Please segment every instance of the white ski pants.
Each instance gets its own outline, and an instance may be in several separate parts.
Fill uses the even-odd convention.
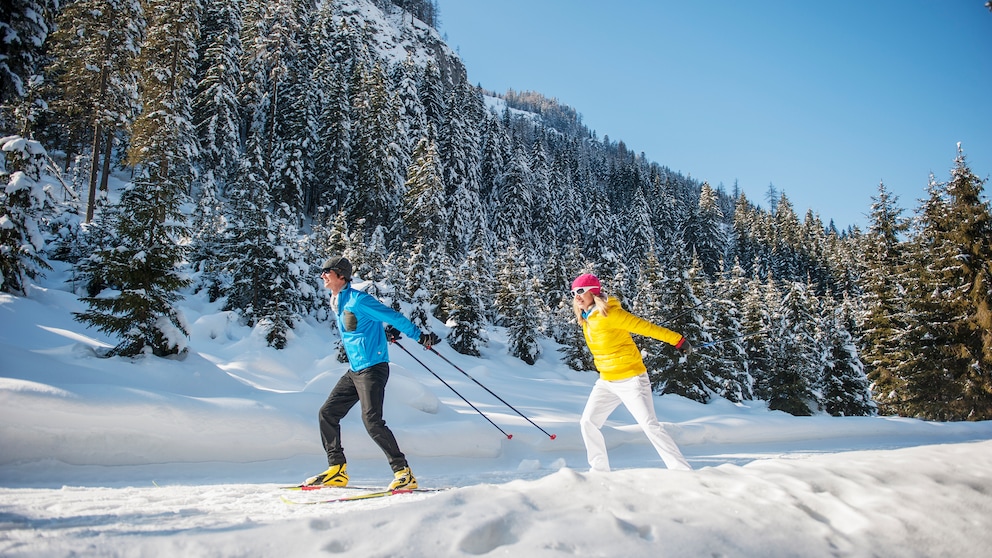
[[[580,419],[580,429],[587,452],[587,457],[591,470],[605,472],[610,470],[609,460],[605,440],[601,428],[611,413],[622,403],[633,416],[645,433],[668,469],[691,470],[690,466],[674,441],[657,420],[649,377],[645,372],[637,377],[616,381],[606,381],[599,378],[594,385]]]

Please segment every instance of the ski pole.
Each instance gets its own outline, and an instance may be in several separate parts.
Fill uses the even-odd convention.
[[[692,311],[712,302],[712,300],[706,300],[673,316],[666,318],[666,323],[670,323],[674,320],[687,314]]]
[[[735,336],[723,339],[702,344],[697,347],[699,349],[705,348],[721,344],[727,342],[752,336],[767,332],[767,329],[760,330]]]
[[[438,356],[492,395],[509,408],[525,419],[531,424],[540,430],[552,440],[556,439],[556,435],[549,433],[530,419],[495,393],[452,362],[444,356],[438,352],[432,347],[428,347],[429,350]]]
[[[489,422],[509,439],[512,439],[512,434],[509,434],[497,425],[487,416],[443,379],[439,376],[430,368],[415,356],[396,340],[392,340],[391,342],[399,347],[422,366],[430,372],[433,376],[439,380],[473,409]]]

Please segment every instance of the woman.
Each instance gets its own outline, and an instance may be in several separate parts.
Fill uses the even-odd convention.
[[[601,428],[612,411],[622,403],[637,421],[664,462],[668,469],[692,470],[674,441],[657,420],[649,377],[639,351],[630,334],[634,333],[654,338],[672,345],[687,355],[692,349],[691,344],[680,334],[642,319],[624,310],[617,299],[602,294],[600,280],[593,274],[582,274],[572,282],[573,308],[600,375],[591,392],[580,420],[580,426],[591,470],[607,472],[610,468],[605,441]]]

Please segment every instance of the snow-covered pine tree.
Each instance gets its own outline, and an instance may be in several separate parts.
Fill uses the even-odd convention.
[[[755,270],[755,243],[753,230],[756,210],[750,204],[743,192],[741,192],[736,204],[732,223],[733,249],[732,254],[733,258],[741,268],[744,277],[751,277]]]
[[[818,401],[814,388],[818,387],[822,355],[816,344],[813,329],[816,323],[814,306],[816,302],[810,295],[806,284],[795,281],[786,283],[786,291],[781,304],[781,312],[773,322],[769,335],[773,342],[774,364],[766,377],[769,400],[769,409],[784,411],[795,416],[810,416]]]
[[[426,136],[430,139],[437,140],[437,135],[444,125],[444,119],[446,111],[445,98],[445,88],[439,68],[434,60],[428,60],[419,84],[419,97],[423,106],[423,113],[426,123],[426,130],[420,137]]]
[[[436,143],[424,137],[418,142],[413,154],[411,165],[407,170],[406,190],[401,208],[401,215],[405,229],[412,238],[419,239],[423,244],[425,249],[434,252],[443,252],[448,235],[446,226],[445,187],[443,181],[442,170]]]
[[[236,310],[247,325],[254,325],[264,308],[272,265],[275,259],[275,239],[277,235],[271,218],[265,166],[262,162],[262,150],[257,138],[249,141],[248,151],[242,164],[238,179],[230,188],[229,212],[222,256],[226,273],[231,277],[231,284],[223,294],[226,298],[224,310]]]
[[[541,238],[545,236],[551,225],[550,220],[551,215],[549,190],[550,186],[550,166],[549,157],[545,143],[546,132],[542,126],[535,134],[535,138],[531,145],[528,156],[528,168],[530,169],[531,181],[532,212],[529,218],[535,238]],[[540,243],[536,242],[535,247]]]
[[[200,6],[197,0],[174,2],[166,0],[149,0],[146,4],[148,31],[139,61],[142,69],[141,91],[144,110],[134,124],[127,161],[137,170],[133,184],[122,194],[118,224],[118,246],[99,255],[108,283],[120,291],[114,296],[88,297],[84,299],[90,310],[76,314],[76,318],[121,337],[121,341],[108,355],[135,356],[147,351],[159,357],[185,352],[187,331],[185,321],[176,304],[182,298],[180,291],[191,283],[179,268],[189,252],[185,240],[189,235],[183,208],[195,176],[193,164],[198,155],[191,113]]]
[[[0,190],[0,291],[9,293],[26,295],[29,281],[38,278],[51,268],[42,256],[45,243],[43,231],[49,218],[54,214],[56,206],[44,172],[46,152],[39,142],[16,136],[0,138],[0,150],[5,156],[5,163],[0,172],[0,183],[5,184],[4,189]]]
[[[354,163],[352,156],[353,130],[350,79],[356,59],[355,37],[351,33],[346,20],[342,20],[335,29],[332,8],[336,3],[324,3],[318,16],[316,33],[323,31],[322,37],[326,42],[323,49],[327,54],[320,60],[315,71],[313,83],[322,93],[322,110],[318,117],[318,142],[315,157],[315,183],[313,187],[313,200],[308,200],[308,212],[319,212],[320,208],[328,208],[337,212],[352,195]]]
[[[649,250],[640,266],[641,271],[634,286],[633,295],[626,307],[630,312],[652,322],[674,330],[674,326],[669,323],[669,318],[677,313],[672,306],[672,293],[663,291],[670,284],[654,250]],[[675,362],[674,354],[666,343],[647,337],[636,337],[635,342],[640,350],[652,384],[656,389],[663,385],[668,379],[667,371]]]
[[[350,240],[351,236],[348,224],[347,216],[343,209],[331,214],[325,211],[321,213],[319,218],[315,220],[312,229],[316,254],[320,257],[325,258],[335,255],[346,255],[350,250]]]
[[[403,180],[398,158],[392,149],[399,139],[399,130],[397,122],[399,115],[398,101],[388,90],[388,83],[381,61],[356,66],[356,79],[352,88],[353,132],[352,154],[354,185],[345,207],[350,219],[364,218],[370,227],[399,223],[399,210]]]
[[[196,163],[200,170],[200,175],[194,188],[197,202],[192,221],[191,262],[200,273],[199,283],[208,290],[211,302],[220,297],[224,280],[221,263],[215,257],[222,249],[224,222],[224,208],[227,185],[235,180],[241,153],[239,91],[242,85],[239,61],[243,53],[240,37],[242,26],[241,12],[244,0],[223,1],[210,0],[204,3],[198,50],[199,54],[197,75],[199,79],[193,99],[192,112],[199,143],[199,157]]]
[[[44,105],[33,98],[45,57],[42,48],[54,26],[52,19],[57,12],[58,1],[54,0],[11,0],[0,5],[0,34],[3,38],[2,55],[0,59],[0,130],[17,132],[28,137],[38,109]]]
[[[721,266],[726,249],[727,241],[723,226],[724,217],[718,203],[717,195],[708,183],[703,183],[701,190],[698,208],[695,214],[697,236],[692,240],[692,244],[701,263],[703,272],[710,278],[714,278],[722,271]]]
[[[485,330],[486,321],[483,312],[484,302],[480,288],[483,283],[486,261],[482,251],[477,248],[471,251],[451,278],[453,284],[449,295],[448,322],[451,329],[446,337],[452,349],[462,354],[473,356],[480,356],[479,348],[488,341]]]
[[[485,117],[482,99],[478,91],[466,81],[462,81],[452,90],[446,115],[445,124],[440,137],[439,152],[448,209],[446,251],[453,256],[462,257],[475,243],[476,238],[483,234],[486,225],[480,192],[480,167],[481,163],[480,130]]]
[[[696,294],[694,288],[693,269],[697,274],[702,272],[697,258],[692,258],[693,266],[686,269],[684,265],[677,265],[675,269],[667,272],[660,290],[664,293],[666,306],[671,317],[661,322],[665,327],[683,335],[692,342],[696,340],[707,340],[712,338],[712,333],[707,332],[703,315],[703,302]],[[660,356],[652,383],[657,393],[664,394],[672,393],[704,403],[709,401],[719,384],[708,373],[701,354],[693,353],[687,356],[681,355],[669,345]],[[676,255],[675,261],[681,263],[686,254],[680,253]]]
[[[432,254],[427,250],[422,240],[418,239],[410,251],[406,264],[405,283],[405,290],[411,305],[408,318],[422,329],[430,330],[428,326],[430,311],[430,284],[431,278],[434,274],[432,258]]]
[[[482,158],[480,170],[480,197],[486,214],[491,222],[492,216],[490,208],[494,202],[494,195],[501,191],[505,180],[506,162],[509,158],[510,140],[501,120],[492,110],[486,113],[485,129],[482,136]]]
[[[988,418],[992,413],[992,390],[988,385],[988,366],[983,360],[983,343],[987,342],[989,313],[989,242],[989,211],[987,202],[981,200],[982,183],[968,168],[960,149],[949,183],[940,183],[931,177],[928,197],[920,211],[916,228],[910,242],[912,262],[906,281],[911,281],[909,304],[913,317],[909,331],[903,339],[916,350],[900,364],[898,375],[906,384],[907,399],[904,413],[933,420],[974,420]]]
[[[390,76],[393,89],[397,94],[400,106],[401,116],[399,120],[401,148],[405,153],[410,154],[418,141],[422,138],[428,137],[426,118],[424,114],[424,107],[420,98],[419,85],[423,71],[413,59],[412,53],[408,53],[403,61],[393,65],[392,71]]]
[[[518,142],[514,141],[514,146],[511,150],[503,182],[491,194],[489,212],[492,217],[491,225],[493,234],[499,247],[503,247],[512,239],[523,244],[517,247],[527,254],[534,246],[531,224],[533,205],[532,178],[528,163],[528,157]]]
[[[97,167],[102,150],[104,156],[101,186],[105,191],[110,167],[110,154],[114,134],[128,126],[140,109],[137,83],[139,78],[136,61],[147,24],[140,0],[80,0],[66,3],[56,18],[56,29],[49,39],[48,54],[53,62],[48,71],[49,82],[58,89],[48,99],[61,122],[68,124],[70,136],[77,141],[90,140],[88,195],[86,222],[92,221],[97,203],[97,180],[101,173]]]
[[[241,149],[239,91],[243,87],[239,63],[243,53],[240,37],[242,26],[241,12],[244,0],[208,0],[204,6],[198,51],[199,55],[197,75],[199,79],[193,103],[193,115],[200,147],[201,189],[210,190],[207,202],[200,205],[213,206],[212,199],[225,192],[227,186],[236,176]]]
[[[775,356],[781,342],[773,336],[772,326],[780,320],[781,306],[781,297],[770,275],[766,281],[761,281],[756,274],[748,280],[750,287],[746,292],[744,308],[744,326],[747,332],[764,330],[765,334],[749,336],[743,340],[748,360],[748,367],[754,381],[754,394],[757,399],[768,401],[772,395],[770,384],[770,376],[776,364]]]
[[[892,409],[898,402],[898,414],[936,420],[950,420],[949,406],[961,399],[960,386],[954,379],[960,368],[955,357],[947,352],[953,317],[946,312],[950,294],[943,274],[947,263],[954,260],[956,253],[946,238],[949,216],[946,198],[946,185],[940,182],[931,174],[928,186],[928,195],[918,210],[910,237],[906,243],[907,269],[905,276],[907,329],[899,338],[899,353],[905,357],[896,361],[894,374],[903,387],[896,397],[884,400],[886,409]]]
[[[913,348],[903,346],[900,340],[907,330],[906,283],[902,276],[907,264],[902,237],[908,232],[909,223],[900,216],[902,211],[897,205],[898,199],[890,194],[881,181],[876,195],[872,200],[868,230],[863,239],[863,269],[860,282],[862,291],[861,305],[864,309],[859,322],[861,355],[866,367],[866,372],[873,385],[874,396],[883,414],[892,414],[902,408],[904,382],[896,373],[897,364],[908,355],[902,351]]]
[[[951,350],[967,362],[961,378],[963,399],[957,411],[956,416],[969,420],[992,420],[992,212],[987,198],[983,192],[987,179],[981,179],[970,169],[960,143],[947,187],[950,213],[954,218],[948,237],[956,248],[959,255],[956,259],[959,265],[952,268],[952,284],[958,293],[949,310],[957,319],[953,325]]]
[[[823,343],[826,351],[820,389],[823,410],[834,416],[869,416],[875,412],[876,406],[871,396],[869,382],[852,336],[846,328],[845,323],[851,320],[844,316],[850,312],[846,299],[842,304],[827,307],[820,332],[824,338]]]
[[[717,392],[723,398],[736,402],[753,399],[754,381],[750,374],[746,346],[746,337],[764,334],[759,330],[747,330],[745,325],[744,310],[749,284],[740,265],[736,263],[731,269],[727,278],[722,280],[716,287],[718,293],[722,288],[723,296],[715,296],[709,309],[718,341],[722,341],[707,352],[715,363],[714,367],[722,371],[717,375],[721,380],[721,385]]]
[[[537,299],[535,293],[540,289],[536,279],[532,278],[525,268],[521,274],[511,277],[501,274],[503,280],[513,281],[514,287],[512,292],[514,299],[514,304],[507,328],[507,341],[509,354],[530,365],[534,365],[541,352],[540,345],[537,340],[541,337],[539,330],[541,320],[536,303]]]
[[[561,146],[557,157],[552,159],[549,180],[549,226],[541,245],[561,247],[574,242],[578,235],[575,213],[577,205],[574,179],[573,178],[574,170],[577,165],[574,152],[575,147],[572,143]]]
[[[377,282],[383,282],[386,278],[386,261],[387,253],[385,239],[385,228],[382,226],[377,226],[372,232],[367,242],[368,246],[361,264],[357,269],[360,277],[367,280]]]
[[[801,268],[798,251],[801,244],[801,229],[798,217],[791,202],[783,191],[777,202],[776,209],[771,222],[773,234],[771,272],[778,281],[783,282],[806,281],[806,276]]]

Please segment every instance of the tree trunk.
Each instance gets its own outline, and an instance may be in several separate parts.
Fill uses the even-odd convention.
[[[89,179],[88,202],[85,222],[89,223],[93,220],[96,200],[97,166],[100,149],[100,140],[102,132],[102,126],[99,122],[95,124],[91,153],[91,170]]]
[[[113,145],[113,139],[114,135],[112,131],[109,131],[106,135],[104,151],[104,155],[102,173],[100,184],[100,191],[104,192],[108,192],[108,187],[111,164],[111,157]]]

